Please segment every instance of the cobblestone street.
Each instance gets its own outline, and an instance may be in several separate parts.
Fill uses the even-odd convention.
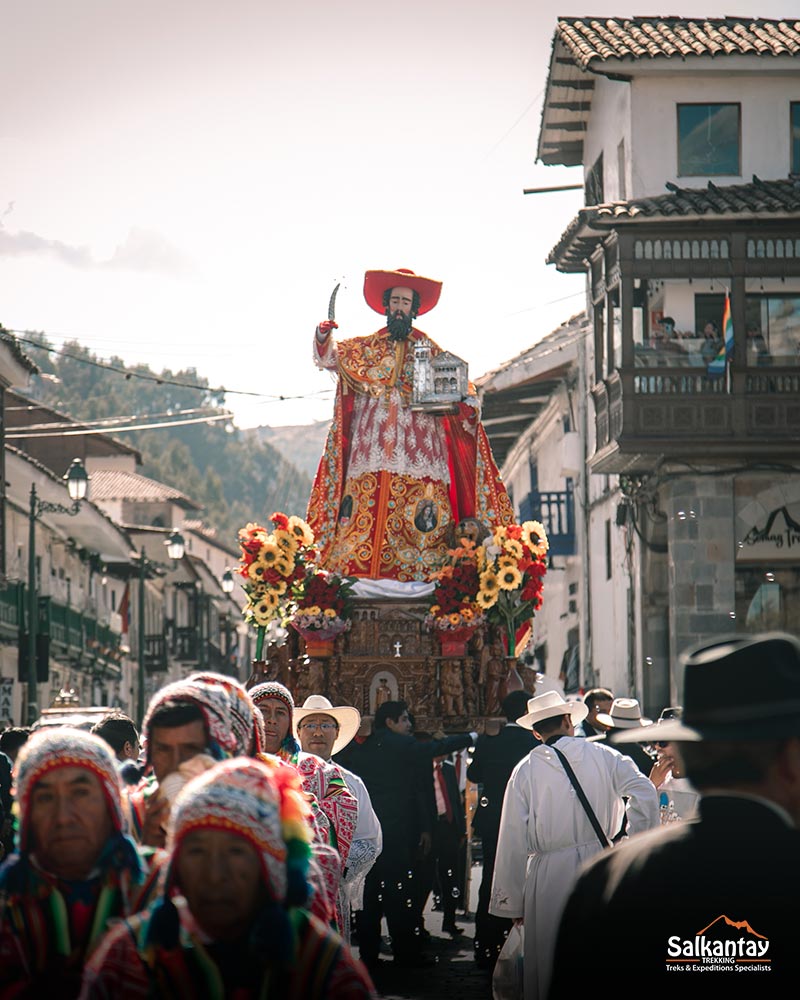
[[[492,1000],[490,974],[477,968],[473,958],[474,913],[481,876],[481,867],[477,864],[471,869],[470,890],[470,904],[468,913],[457,911],[456,922],[463,930],[463,934],[455,938],[441,932],[442,914],[432,909],[432,898],[425,911],[425,927],[431,936],[427,952],[436,962],[433,966],[419,969],[396,969],[390,955],[382,956],[381,971],[374,979],[379,996],[388,1000],[403,1000],[420,997],[431,998],[450,997],[454,1000]]]

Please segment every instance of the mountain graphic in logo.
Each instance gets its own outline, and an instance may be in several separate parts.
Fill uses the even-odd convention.
[[[697,937],[703,936],[713,928],[716,928],[714,932],[714,936],[723,939],[729,938],[732,939],[740,936],[737,932],[743,930],[757,938],[767,940],[766,936],[758,933],[750,926],[749,922],[745,920],[739,921],[734,921],[722,914],[704,928],[696,933]]]

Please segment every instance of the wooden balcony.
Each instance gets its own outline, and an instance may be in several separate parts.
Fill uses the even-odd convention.
[[[596,450],[589,463],[593,472],[606,474],[650,470],[660,461],[737,463],[747,458],[763,462],[796,461],[800,446],[800,366],[786,366],[739,370],[734,369],[717,378],[710,378],[703,369],[664,366],[656,368],[622,368],[591,389],[595,408]]]

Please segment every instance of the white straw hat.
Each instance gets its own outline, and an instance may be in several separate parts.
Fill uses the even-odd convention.
[[[339,730],[330,755],[334,755],[350,743],[357,733],[361,722],[361,716],[356,708],[349,706],[334,707],[326,697],[319,695],[311,695],[304,701],[303,706],[294,710],[293,716],[295,728],[305,716],[316,714],[323,714],[331,716],[339,724]]]
[[[578,701],[566,701],[557,691],[548,691],[527,701],[528,713],[516,720],[516,724],[524,728],[533,729],[536,723],[548,718],[569,714],[574,725],[584,720],[588,714],[588,709],[584,702]]]

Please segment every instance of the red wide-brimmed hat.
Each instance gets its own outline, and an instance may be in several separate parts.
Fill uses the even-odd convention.
[[[442,282],[417,275],[409,269],[400,268],[392,271],[374,270],[365,272],[364,293],[367,304],[374,310],[383,315],[386,310],[382,300],[385,290],[397,287],[408,287],[418,293],[420,302],[418,316],[435,308],[441,294]]]

